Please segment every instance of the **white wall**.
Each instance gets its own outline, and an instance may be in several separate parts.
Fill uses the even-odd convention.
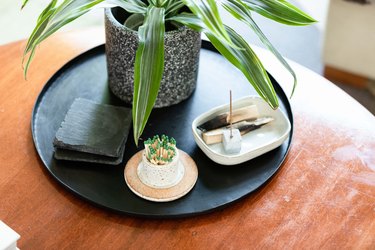
[[[371,4],[362,5],[357,3],[340,0],[331,0],[327,22],[325,38],[323,58],[325,64],[349,72],[375,79],[375,0],[371,0]]]
[[[22,0],[0,0],[0,45],[14,41],[26,38],[30,35],[33,29],[36,24],[36,20],[41,12],[48,4],[51,0],[30,0],[25,8],[21,11]],[[104,21],[104,15],[102,10],[94,10],[96,11],[87,14],[84,17],[74,21],[74,25],[68,25],[67,29],[76,29],[81,27],[85,27],[93,25],[101,25]]]
[[[328,10],[329,0],[299,0],[297,1],[293,1],[298,4],[303,7],[301,8],[304,10],[314,18],[318,20],[317,27],[321,30],[319,31],[324,31],[326,23]]]

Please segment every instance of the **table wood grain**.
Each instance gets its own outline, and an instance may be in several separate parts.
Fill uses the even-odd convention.
[[[21,61],[25,40],[0,46],[0,219],[21,235],[18,246],[22,249],[255,249],[259,248],[284,249],[316,249],[375,248],[375,117],[356,101],[322,77],[295,63],[291,62],[299,81],[296,92],[291,101],[294,117],[294,136],[290,152],[285,162],[273,178],[260,189],[241,200],[221,210],[196,217],[173,220],[151,220],[120,215],[95,207],[75,196],[58,184],[45,169],[37,154],[32,141],[30,122],[33,105],[44,84],[65,63],[79,54],[104,42],[104,32],[101,28],[82,31],[60,33],[47,40],[38,50],[26,82],[22,74]],[[291,88],[291,78],[267,51],[256,49],[268,69],[288,92]]]

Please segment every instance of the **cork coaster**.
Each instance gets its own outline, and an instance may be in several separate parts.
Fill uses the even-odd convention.
[[[138,166],[142,158],[143,150],[135,154],[127,163],[125,167],[124,173],[125,181],[131,191],[140,197],[150,201],[161,202],[166,202],[175,200],[182,197],[188,193],[194,186],[197,180],[198,176],[198,170],[196,165],[194,161],[188,154],[181,150],[179,150],[180,156],[180,160],[185,168],[185,173],[182,179],[179,183],[172,187],[168,188],[153,188],[146,185],[142,183],[138,176],[137,171]]]

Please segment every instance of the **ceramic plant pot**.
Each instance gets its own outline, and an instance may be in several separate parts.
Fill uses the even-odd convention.
[[[148,186],[155,188],[167,188],[172,187],[178,184],[181,180],[184,175],[184,167],[180,161],[179,156],[178,150],[176,150],[176,154],[171,162],[167,164],[163,165],[152,164],[147,158],[144,151],[142,155],[142,160],[138,166],[137,171],[138,176],[142,183]]]
[[[189,97],[195,89],[198,71],[199,55],[201,44],[200,33],[185,27],[180,28],[166,32],[165,37],[165,56],[164,71],[155,107],[164,107],[179,103]],[[138,36],[137,32],[124,26],[123,24],[131,14],[120,8],[105,9],[106,48],[109,87],[114,94],[128,104],[132,104],[135,54],[138,46]]]

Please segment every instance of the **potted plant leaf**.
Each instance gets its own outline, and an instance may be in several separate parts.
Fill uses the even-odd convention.
[[[24,52],[25,65],[24,70],[25,77],[35,52],[36,46],[62,27],[93,9],[100,6],[118,7],[129,13],[135,13],[137,17],[132,17],[133,21],[128,21],[133,28],[136,35],[134,59],[128,59],[134,61],[133,74],[131,78],[133,91],[132,102],[134,140],[137,144],[157,98],[165,67],[165,42],[169,29],[172,23],[178,29],[182,26],[186,26],[186,29],[204,33],[220,53],[231,63],[241,71],[260,96],[275,110],[278,106],[278,99],[266,71],[257,56],[248,44],[235,30],[223,23],[219,10],[220,5],[235,18],[245,23],[260,39],[264,44],[279,60],[294,77],[293,92],[297,80],[293,70],[267,39],[261,30],[253,20],[252,15],[255,12],[265,17],[284,24],[300,26],[315,23],[314,19],[285,0],[135,0],[52,0],[39,16],[36,26],[30,36]],[[27,4],[28,0],[24,0],[22,8]],[[123,26],[123,30],[130,27]],[[117,27],[119,31],[122,27]]]

